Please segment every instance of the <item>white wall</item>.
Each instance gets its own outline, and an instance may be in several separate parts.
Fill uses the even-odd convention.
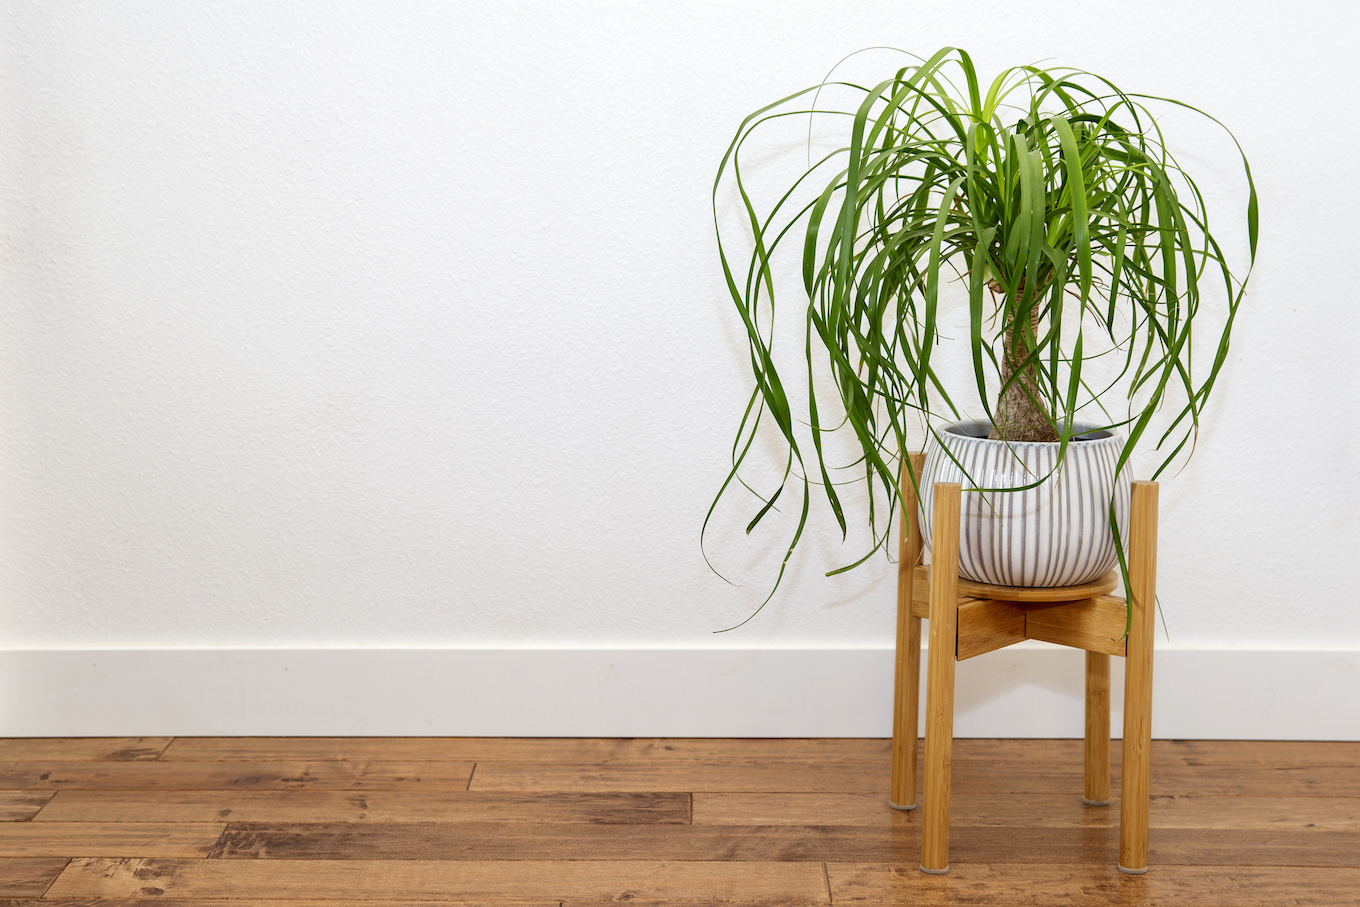
[[[0,28],[0,642],[15,651],[205,647],[867,648],[892,645],[892,566],[880,559],[835,580],[820,573],[858,554],[821,523],[772,606],[739,632],[714,637],[758,605],[780,554],[778,537],[743,538],[744,511],[725,509],[709,554],[745,586],[729,586],[707,570],[696,543],[749,388],[741,332],[718,273],[710,197],[714,169],[739,121],[758,106],[817,81],[847,52],[882,43],[927,53],[948,42],[969,48],[983,71],[1043,58],[1095,70],[1128,88],[1188,99],[1228,123],[1249,153],[1261,198],[1261,252],[1225,372],[1189,469],[1164,486],[1160,591],[1173,646],[1189,649],[1360,651],[1360,613],[1347,590],[1360,544],[1360,359],[1351,277],[1360,171],[1355,168],[1358,13],[1343,3],[1156,3],[1072,5],[1039,1],[911,4],[717,3],[530,3],[5,3]],[[1185,156],[1230,180],[1232,158],[1196,144]]]

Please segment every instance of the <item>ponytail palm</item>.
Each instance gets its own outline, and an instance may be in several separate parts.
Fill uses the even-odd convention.
[[[862,455],[852,467],[869,488],[869,519],[877,549],[892,524],[872,502],[886,498],[889,518],[896,505],[901,456],[913,426],[962,418],[954,400],[974,393],[1000,439],[1071,441],[1075,423],[1121,430],[1126,437],[1120,469],[1138,444],[1154,439],[1162,470],[1190,443],[1220,371],[1257,243],[1256,197],[1246,160],[1237,149],[1246,178],[1247,271],[1238,280],[1211,231],[1201,190],[1168,151],[1148,103],[1213,119],[1180,102],[1126,93],[1100,76],[1073,69],[1010,68],[984,87],[965,52],[948,48],[872,87],[824,82],[756,111],[743,122],[721,163],[714,188],[715,220],[726,283],[747,330],[755,389],[737,434],[731,473],[717,498],[734,488],[762,421],[772,422],[789,456],[779,486],[764,491],[750,532],[794,486],[803,498],[784,564],[802,537],[815,484],[845,534],[846,516],[823,442],[828,431],[850,431]],[[841,129],[838,147],[798,176],[774,205],[761,208],[743,171],[742,155],[761,129],[793,115]],[[775,251],[801,239],[801,283],[806,301],[806,359],[792,382],[774,358]],[[968,344],[972,366],[968,387],[946,387],[935,360],[949,294],[940,288],[953,280],[967,287]],[[720,215],[735,185],[752,254],[742,265],[730,259]],[[1215,303],[1207,338],[1191,335],[1196,316],[1205,302]],[[829,88],[856,101],[839,111],[816,106]]]

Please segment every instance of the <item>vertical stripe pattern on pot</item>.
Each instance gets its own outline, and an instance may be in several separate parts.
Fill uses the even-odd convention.
[[[1058,464],[1058,442],[998,442],[985,438],[991,426],[967,422],[950,426],[928,445],[920,492],[924,541],[929,551],[934,483],[958,482],[963,488],[959,575],[979,582],[1008,586],[1049,587],[1081,584],[1102,576],[1117,564],[1117,553],[1109,519],[1112,500],[1122,538],[1127,538],[1131,472],[1126,468],[1116,477],[1115,467],[1124,442],[1118,434],[1109,431],[1091,432],[1069,444],[1062,464]],[[1038,482],[1037,487],[1016,491],[978,491],[973,489],[1015,489]]]

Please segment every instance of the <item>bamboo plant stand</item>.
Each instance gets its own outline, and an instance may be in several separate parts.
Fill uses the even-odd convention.
[[[944,482],[935,486],[932,566],[920,566],[922,543],[915,490],[903,474],[904,520],[899,565],[895,703],[890,804],[897,809],[915,809],[921,626],[922,617],[930,621],[921,869],[929,874],[947,873],[955,663],[1030,638],[1086,650],[1085,803],[1104,806],[1110,801],[1110,655],[1126,658],[1119,870],[1135,874],[1147,871],[1154,601],[1155,596],[1158,485],[1151,482],[1133,482],[1127,554],[1131,602],[1108,593],[1116,586],[1115,573],[1082,586],[1045,589],[1013,588],[974,583],[958,576],[961,487]],[[917,476],[924,457],[912,454]],[[1126,637],[1126,606],[1133,610]]]

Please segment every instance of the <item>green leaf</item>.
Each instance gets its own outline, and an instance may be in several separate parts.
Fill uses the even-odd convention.
[[[1231,263],[1213,232],[1200,189],[1168,149],[1154,109],[1177,108],[1222,124],[1183,102],[1125,92],[1103,77],[1072,68],[1011,66],[984,86],[965,51],[945,47],[869,86],[826,80],[759,109],[743,120],[720,162],[711,194],[722,278],[746,333],[753,388],[733,442],[732,465],[705,517],[700,543],[720,502],[739,493],[756,502],[748,532],[774,525],[786,536],[772,597],[807,527],[814,484],[844,536],[862,518],[873,539],[845,570],[885,547],[900,494],[897,464],[912,433],[979,406],[991,418],[998,392],[1019,380],[1031,405],[1062,424],[1060,450],[1072,443],[1073,423],[1090,411],[1128,435],[1119,466],[1144,442],[1157,445],[1157,474],[1190,451],[1204,408],[1226,363],[1231,331],[1243,303],[1259,239],[1258,199],[1249,164],[1231,131],[1245,179],[1247,262]],[[765,135],[787,117],[807,117],[809,134],[830,136],[835,149],[785,181],[767,198],[747,178],[747,157],[757,148],[762,172],[769,167]],[[790,339],[805,360],[788,372],[774,352],[788,322],[775,305],[784,244],[801,242],[794,273],[801,277],[804,337]],[[973,373],[958,387],[938,365],[939,345],[966,342]],[[942,288],[966,279],[968,337],[941,337],[954,297]],[[743,477],[757,453],[766,456],[771,444],[786,458],[781,476],[764,488]],[[1002,380],[1011,325],[1022,361],[1016,376]],[[802,492],[797,518],[775,508],[790,483]],[[829,435],[849,433],[850,462],[833,461]],[[852,99],[839,108],[821,106],[823,91],[832,86]],[[736,232],[723,227],[732,212],[740,215]]]

